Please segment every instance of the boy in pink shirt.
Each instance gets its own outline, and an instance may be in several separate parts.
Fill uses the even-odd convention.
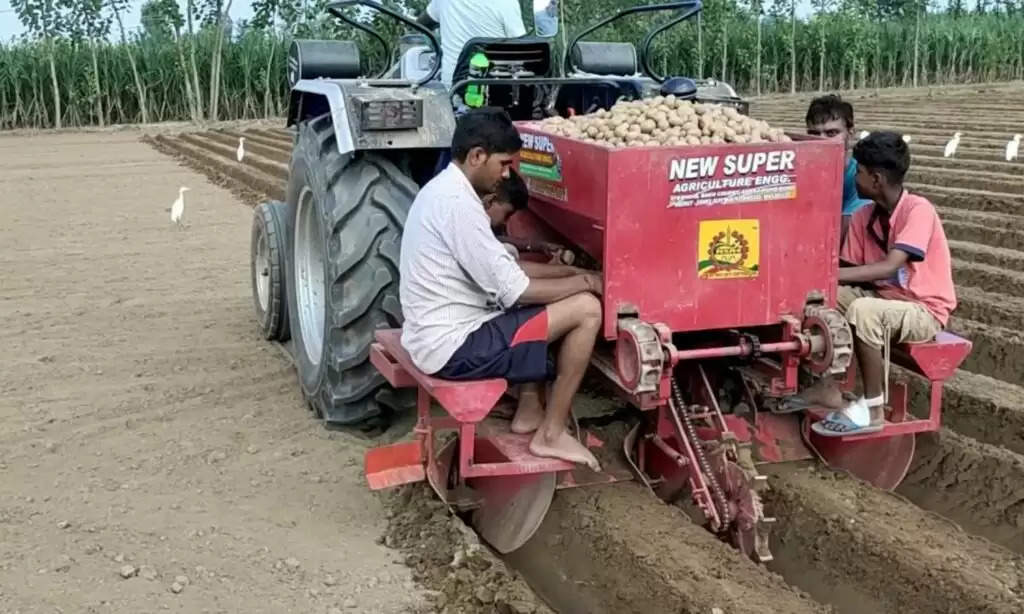
[[[840,255],[838,302],[855,334],[854,348],[864,385],[864,396],[852,402],[845,402],[838,388],[828,380],[822,381],[819,390],[801,397],[837,409],[812,427],[821,436],[838,436],[879,431],[884,425],[884,371],[883,348],[887,343],[918,343],[932,340],[946,325],[956,303],[948,242],[935,208],[926,198],[906,192],[902,182],[910,164],[909,148],[900,135],[892,132],[875,132],[858,143],[852,153],[858,165],[856,180],[858,194],[874,202],[853,213]]]

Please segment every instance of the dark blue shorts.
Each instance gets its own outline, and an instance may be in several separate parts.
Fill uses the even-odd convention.
[[[464,380],[504,378],[511,384],[551,380],[555,375],[554,364],[549,357],[547,337],[548,331],[547,310],[542,305],[512,309],[486,322],[478,329],[470,334],[444,367],[435,376],[443,379]]]

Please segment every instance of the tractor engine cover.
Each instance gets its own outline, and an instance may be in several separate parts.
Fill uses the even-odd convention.
[[[296,39],[290,45],[287,58],[287,71],[289,87],[293,87],[299,80],[320,78],[337,79],[353,79],[359,77],[361,73],[359,48],[354,41],[336,41]]]

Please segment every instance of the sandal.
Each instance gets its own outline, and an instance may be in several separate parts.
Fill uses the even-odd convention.
[[[839,412],[830,412],[825,418],[811,425],[812,430],[819,435],[827,437],[837,437],[872,433],[880,431],[884,428],[884,424],[878,424],[858,425],[851,420],[845,413]]]

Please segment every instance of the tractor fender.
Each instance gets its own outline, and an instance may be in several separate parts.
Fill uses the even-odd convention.
[[[334,81],[319,79],[300,79],[292,86],[289,106],[287,126],[291,127],[309,119],[317,117],[329,112],[334,125],[339,153],[346,154],[354,151],[355,147],[348,123],[345,99],[342,88]]]
[[[289,127],[328,113],[331,117],[339,153],[343,155],[356,151],[367,151],[393,149],[446,149],[450,147],[455,125],[455,117],[447,91],[437,83],[414,88],[405,82],[394,82],[394,86],[382,81],[318,79],[299,79],[292,87],[287,122]],[[416,106],[419,120],[416,126],[404,129],[361,129],[360,106],[375,101],[402,101]]]

